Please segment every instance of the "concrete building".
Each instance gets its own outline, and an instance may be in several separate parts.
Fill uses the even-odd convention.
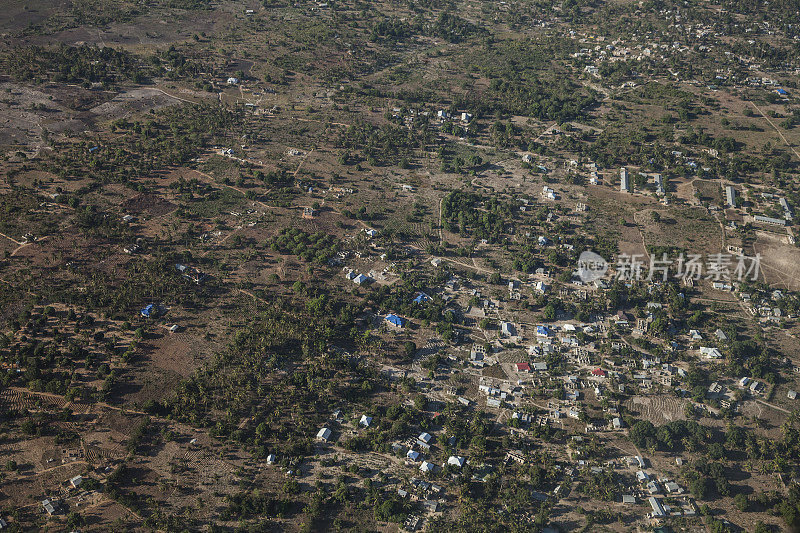
[[[771,225],[784,226],[786,225],[786,221],[782,219],[773,218],[760,215],[755,215],[753,221]]]
[[[661,174],[655,174],[654,177],[654,183],[656,187],[656,193],[659,195],[663,195],[665,194],[665,190],[662,177]]]
[[[650,497],[648,500],[653,510],[653,517],[662,517],[666,516],[666,512],[660,500],[654,497]]]
[[[792,209],[785,197],[779,198],[779,202],[784,211],[784,216],[787,221],[793,221],[793,214]]]
[[[725,198],[726,206],[730,208],[736,208],[736,192],[733,186],[727,185],[729,186],[725,186]]]
[[[620,192],[631,192],[630,182],[630,178],[628,172],[626,168],[622,168],[620,172]]]

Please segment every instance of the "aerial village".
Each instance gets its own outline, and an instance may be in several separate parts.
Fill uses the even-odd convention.
[[[8,8],[28,25],[0,20],[11,45],[0,46],[1,131],[0,244],[0,531],[449,531],[778,532],[800,528],[800,260],[794,215],[800,199],[799,25],[780,8],[747,2],[594,4],[569,1],[554,4],[437,2],[268,2],[76,3],[65,13],[41,2]]]

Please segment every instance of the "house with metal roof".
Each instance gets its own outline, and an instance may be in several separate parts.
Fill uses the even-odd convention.
[[[727,185],[724,190],[725,192],[725,198],[726,206],[730,208],[736,208],[736,192],[733,186]]]
[[[462,467],[465,462],[465,458],[460,456],[450,456],[448,459],[447,464],[450,465],[456,466],[460,468]]]
[[[403,328],[405,326],[406,320],[398,315],[392,313],[387,315],[384,319],[386,323],[393,327],[399,328]]]
[[[353,283],[360,285],[364,284],[370,281],[371,279],[370,277],[363,274],[359,274],[352,279]]]
[[[425,303],[431,301],[432,299],[430,296],[423,292],[421,292],[417,294],[417,295],[412,301],[413,303],[418,304]]]
[[[653,517],[662,517],[666,516],[666,511],[665,511],[660,499],[654,497],[650,497],[648,500],[653,510]]]

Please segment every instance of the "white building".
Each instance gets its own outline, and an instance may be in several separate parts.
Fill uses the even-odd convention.
[[[718,359],[722,358],[722,353],[715,347],[700,347],[700,355],[705,357],[709,359]]]
[[[733,186],[727,185],[729,186],[725,186],[725,198],[726,206],[730,208],[736,208],[736,192]]]
[[[662,504],[660,500],[654,497],[650,497],[648,500],[653,510],[653,516],[661,518],[666,516],[666,513]]]
[[[761,215],[754,215],[754,221],[770,225],[785,226],[786,224],[786,220],[763,216]]]
[[[450,456],[448,459],[447,464],[450,465],[456,466],[460,468],[462,467],[465,462],[465,461],[464,457],[458,456]]]
[[[623,167],[620,171],[620,192],[631,192],[630,182],[630,178],[627,169]]]
[[[512,337],[517,335],[516,327],[512,323],[503,321],[505,322],[501,322],[501,335],[508,337]]]

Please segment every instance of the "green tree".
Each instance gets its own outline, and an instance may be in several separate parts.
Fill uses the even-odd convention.
[[[734,503],[739,510],[743,512],[747,512],[750,506],[750,502],[747,496],[743,493],[737,493],[734,497]]]

